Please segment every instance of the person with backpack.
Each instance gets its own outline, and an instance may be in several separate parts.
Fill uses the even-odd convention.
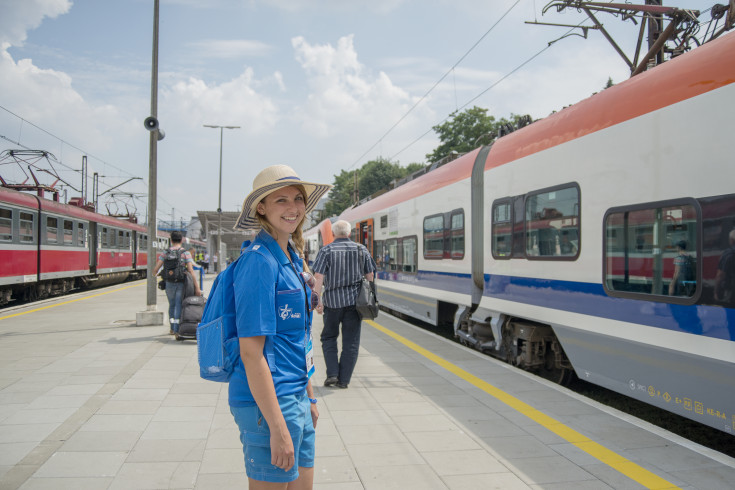
[[[676,243],[677,255],[674,259],[674,272],[668,290],[669,295],[684,296],[692,296],[696,288],[696,263],[694,258],[686,252],[687,246],[686,241],[682,240]]]
[[[171,246],[159,255],[154,269],[158,276],[159,272],[165,282],[165,289],[169,305],[169,311],[170,335],[178,334],[184,292],[186,280],[186,274],[190,274],[194,285],[195,295],[200,296],[201,292],[199,285],[193,270],[193,260],[191,254],[183,248],[182,243],[183,238],[180,231],[172,231],[170,236]]]
[[[276,164],[263,170],[253,180],[253,190],[246,198],[235,228],[260,231],[249,246],[223,275],[232,280],[234,315],[240,352],[229,381],[229,403],[231,412],[239,428],[250,489],[285,488],[293,481],[296,488],[312,488],[314,475],[315,429],[319,414],[310,378],[314,371],[311,326],[311,290],[305,280],[303,259],[304,241],[302,228],[306,217],[331,186],[302,181],[291,167]]]

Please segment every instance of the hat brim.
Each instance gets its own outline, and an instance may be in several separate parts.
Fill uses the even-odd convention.
[[[243,209],[233,229],[252,230],[258,230],[261,226],[256,216],[256,208],[258,203],[265,197],[279,188],[293,186],[303,186],[306,192],[306,203],[305,214],[308,215],[316,206],[321,198],[333,187],[332,185],[307,182],[296,180],[290,180],[271,183],[254,190],[247,196],[243,203]]]

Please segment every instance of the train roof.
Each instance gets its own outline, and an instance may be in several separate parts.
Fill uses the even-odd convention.
[[[735,82],[735,34],[728,34],[605,90],[495,141],[485,161],[485,171],[559,145],[719,88]],[[339,218],[351,221],[470,177],[475,159],[481,149],[477,148],[453,161],[355,207],[345,210]]]
[[[146,227],[139,224],[92,212],[76,206],[61,203],[11,189],[0,187],[0,200],[18,205],[36,209],[40,206],[42,211],[68,216],[87,221],[92,221],[112,226],[136,230],[142,232],[146,232]]]

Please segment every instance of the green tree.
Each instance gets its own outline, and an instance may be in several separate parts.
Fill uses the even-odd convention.
[[[325,213],[327,217],[341,214],[341,212],[352,204],[353,183],[354,177],[354,171],[348,171],[342,170],[340,174],[334,176],[333,188],[329,191],[328,200],[325,205]]]
[[[325,207],[326,216],[338,215],[355,203],[354,185],[355,181],[355,173],[357,173],[359,199],[363,199],[381,190],[386,189],[393,180],[399,179],[424,167],[421,163],[413,163],[405,168],[384,158],[367,161],[360,169],[351,171],[341,171],[340,175],[336,176]]]
[[[432,153],[425,155],[429,163],[435,163],[448,155],[453,151],[461,154],[469,152],[482,144],[487,144],[497,136],[499,130],[510,123],[515,127],[519,127],[522,120],[530,117],[511,114],[510,120],[503,118],[496,121],[495,117],[488,115],[486,109],[475,106],[460,113],[453,112],[448,120],[443,123],[432,128],[438,135],[441,143]]]
[[[406,175],[406,170],[396,163],[392,163],[388,160],[383,158],[369,161],[362,166],[358,173],[358,179],[359,197],[362,199],[388,187],[389,183],[395,179],[399,179]]]

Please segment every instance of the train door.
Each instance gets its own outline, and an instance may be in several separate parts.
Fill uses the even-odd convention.
[[[133,270],[136,270],[140,264],[140,261],[138,256],[139,248],[139,241],[140,233],[134,229],[132,232],[131,246],[132,248],[132,266]]]
[[[90,272],[96,273],[97,263],[98,237],[97,228],[98,224],[96,222],[90,221],[88,231],[88,236],[87,238],[89,246],[89,264]]]
[[[373,219],[369,219],[364,221],[359,222],[358,227],[357,241],[365,246],[374,258],[375,254],[373,248]]]

